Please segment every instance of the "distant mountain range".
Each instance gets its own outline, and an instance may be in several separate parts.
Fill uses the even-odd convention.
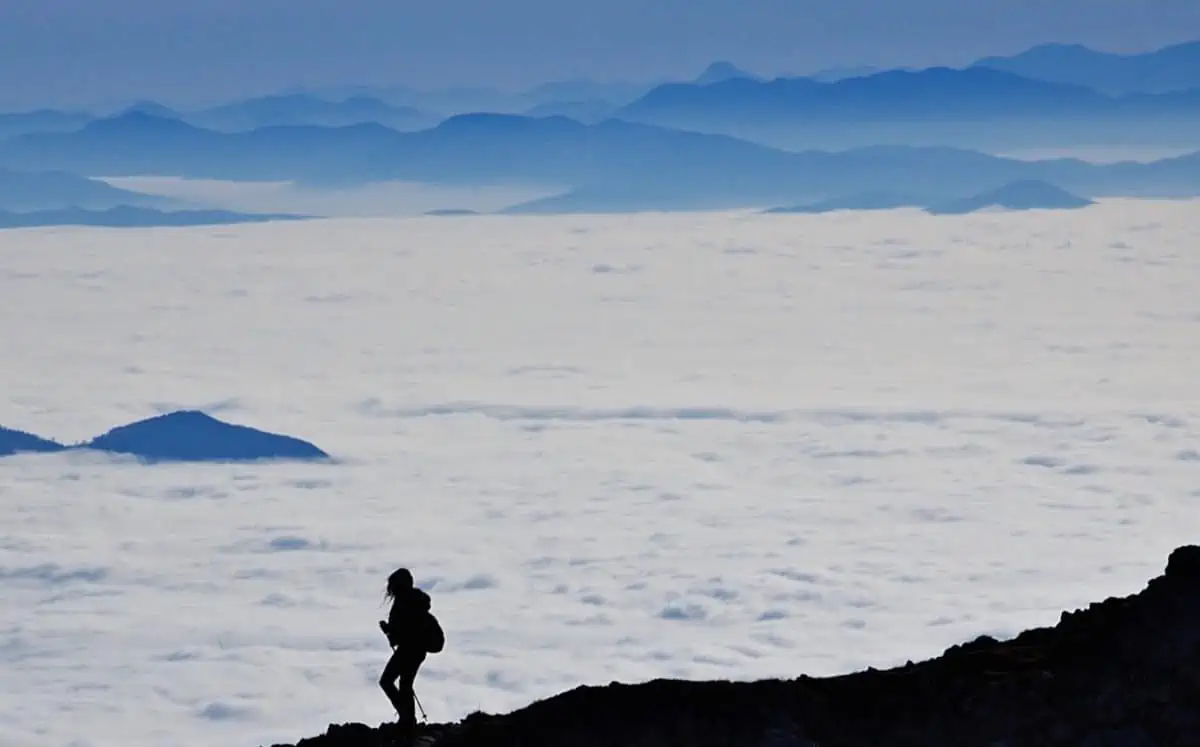
[[[440,91],[420,91],[408,88],[345,87],[308,91],[325,97],[372,96],[393,103],[447,116],[484,111],[499,113],[532,113],[536,108],[588,101],[607,101],[618,107],[631,103],[660,85],[678,83],[705,85],[736,79],[767,81],[778,78],[805,78],[815,82],[832,82],[894,71],[867,66],[827,68],[807,75],[756,75],[728,61],[716,61],[692,80],[650,80],[642,82],[603,83],[585,79],[551,82],[525,91],[509,93],[480,88],[463,88]],[[1128,55],[1093,50],[1080,45],[1056,44],[1039,45],[1012,56],[987,56],[965,67],[983,67],[1012,73],[1035,80],[1081,85],[1106,94],[1159,93],[1200,88],[1200,41],[1168,46],[1148,52]],[[898,68],[902,71],[915,72],[910,68]]]
[[[920,144],[905,135],[903,125],[917,123],[927,128],[935,122],[993,123],[997,120],[1087,118],[1085,130],[1111,134],[1116,123],[1152,126],[1155,120],[1185,118],[1191,127],[1200,105],[1200,40],[1131,56],[1100,52],[1077,45],[1041,45],[1009,57],[984,57],[965,67],[917,69],[834,68],[802,76],[765,76],[750,72],[729,61],[716,61],[688,81],[602,82],[580,79],[551,82],[515,94],[475,87],[438,91],[354,86],[317,90],[295,90],[237,101],[195,111],[177,111],[153,101],[135,102],[121,111],[101,113],[47,110],[0,115],[0,137],[79,129],[94,120],[134,112],[175,119],[202,128],[228,132],[245,131],[274,126],[344,126],[375,124],[406,132],[432,127],[447,117],[479,112],[569,117],[589,124],[612,118],[726,134],[778,145],[779,137],[757,136],[790,126],[813,147],[843,147],[884,142]],[[844,125],[869,135],[835,146],[819,137],[821,130]],[[977,147],[977,143],[932,139],[933,143]],[[881,125],[893,128],[892,137],[878,131]]]
[[[564,195],[522,207],[542,210],[639,209],[645,206],[748,206],[833,197],[867,191],[915,192],[938,198],[953,198],[1017,179],[1041,179],[1087,195],[1200,195],[1200,153],[1148,163],[1093,164],[1071,159],[1025,161],[951,148],[871,147],[838,152],[787,152],[735,139],[614,120],[588,126],[561,116],[541,119],[509,115],[460,115],[427,130],[404,134],[375,124],[346,127],[268,127],[245,133],[221,133],[137,112],[94,122],[77,132],[26,135],[0,143],[0,165],[12,169],[54,169],[107,176],[162,175],[241,180],[294,180],[316,184],[350,184],[384,180],[470,185],[524,184],[562,188]]]
[[[1040,80],[986,67],[895,70],[825,82],[807,78],[779,78],[768,80],[733,78],[708,84],[676,83],[656,87],[641,98],[615,111],[612,116],[629,121],[731,136],[790,149],[802,147],[844,148],[883,143],[922,145],[935,144],[1000,151],[1018,148],[1065,146],[1091,143],[1172,145],[1187,148],[1200,148],[1200,88],[1166,93],[1133,93],[1114,96],[1079,85]]]
[[[357,90],[339,98],[294,91],[183,113],[152,101],[138,101],[110,117],[48,110],[0,117],[0,210],[13,212],[123,209],[115,217],[76,213],[74,220],[183,220],[128,212],[132,207],[162,210],[174,202],[115,188],[86,177],[154,176],[298,182],[303,185],[328,186],[399,180],[448,185],[518,185],[559,190],[558,195],[510,207],[511,212],[606,211],[743,207],[833,201],[869,194],[882,205],[896,199],[951,200],[1013,181],[1041,180],[1088,197],[1126,195],[1180,196],[1200,194],[1200,154],[1143,163],[1091,164],[1069,159],[1026,161],[978,153],[1008,146],[1049,147],[1062,143],[1150,144],[1200,152],[1200,87],[1184,88],[1199,73],[1189,64],[1198,45],[1179,45],[1143,55],[1118,56],[1067,46],[1038,47],[1010,58],[989,58],[964,68],[909,70],[831,70],[808,77],[765,78],[725,61],[714,62],[690,81],[661,84],[603,84],[584,80],[553,83],[506,100],[534,113],[466,113],[443,118],[426,109]],[[1050,79],[1072,69],[1088,83]],[[1136,84],[1158,92],[1127,92]]]
[[[271,126],[346,126],[360,124],[377,124],[402,131],[430,127],[442,120],[442,116],[411,107],[392,105],[378,98],[362,95],[333,100],[306,94],[280,94],[252,98],[196,111],[179,111],[153,101],[135,102],[113,114],[99,115],[75,111],[42,110],[31,112],[0,114],[0,139],[32,133],[65,132],[77,130],[95,121],[125,114],[138,113],[166,119],[174,119],[203,128],[230,132],[245,131]]]
[[[809,123],[820,122],[904,121],[996,119],[1012,120],[1111,117],[1128,118],[1174,116],[1196,117],[1200,112],[1200,89],[1182,92],[1110,96],[1082,86],[1044,81],[985,67],[958,69],[940,67],[914,71],[890,71],[824,83],[807,78],[779,78],[767,81],[744,78],[732,78],[708,84],[683,83],[660,86],[615,113],[620,118],[670,126],[737,122],[748,119]]]

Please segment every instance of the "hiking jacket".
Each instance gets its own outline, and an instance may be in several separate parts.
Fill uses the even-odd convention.
[[[431,608],[431,598],[426,592],[418,588],[411,588],[394,599],[387,621],[387,637],[391,646],[401,649],[424,652],[425,624],[425,617]]]

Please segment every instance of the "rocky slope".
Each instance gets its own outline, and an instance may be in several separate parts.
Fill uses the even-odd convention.
[[[1171,553],[1164,573],[1136,595],[1095,603],[1083,610],[1064,613],[1055,627],[1031,629],[1006,642],[984,637],[949,649],[937,658],[887,670],[870,670],[834,677],[750,682],[698,682],[658,680],[642,684],[577,688],[505,715],[473,714],[459,724],[423,725],[421,743],[443,747],[657,747],[661,746],[846,747],[1158,747],[1200,744],[1200,546],[1184,546]],[[331,725],[325,734],[299,741],[295,747],[370,747],[392,744],[387,726]]]

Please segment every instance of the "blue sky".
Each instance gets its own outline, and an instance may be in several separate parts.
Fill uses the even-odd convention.
[[[129,100],[146,96],[185,104],[265,92],[296,85],[403,84],[427,88],[470,83],[511,88],[577,76],[632,80],[693,75],[714,59],[727,59],[760,73],[803,73],[830,66],[959,64],[987,54],[1012,52],[1045,41],[1076,42],[1114,51],[1136,51],[1200,37],[1200,3],[1195,0],[599,0],[595,2],[538,0],[194,0],[0,0],[0,62],[6,78],[0,86],[0,107]]]

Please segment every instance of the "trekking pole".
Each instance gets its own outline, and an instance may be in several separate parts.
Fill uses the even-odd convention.
[[[416,694],[414,689],[413,693],[413,697],[419,711],[420,711],[423,721],[428,721],[428,717],[421,704]]]

